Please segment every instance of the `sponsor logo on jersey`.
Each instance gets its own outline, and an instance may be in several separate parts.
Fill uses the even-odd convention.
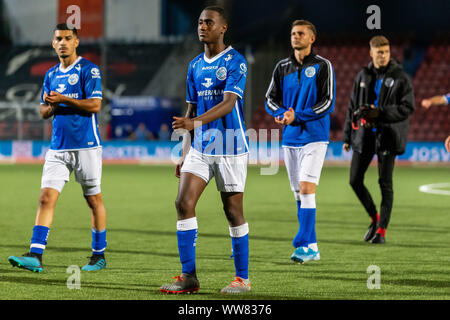
[[[206,87],[207,88],[208,88],[213,85],[213,81],[212,83],[211,78],[205,78],[206,82],[203,82],[202,85]]]
[[[236,86],[233,87],[233,88],[240,92],[242,94],[243,94],[243,90],[240,88]]]
[[[224,90],[223,89],[219,89],[217,90],[207,90],[197,91],[197,96],[199,97],[203,97],[207,100],[210,99],[215,96],[223,96],[224,92]]]
[[[78,93],[67,93],[63,95],[70,98],[78,99],[79,96]]]
[[[202,66],[202,71],[207,70],[214,70],[218,68],[218,66],[204,66],[203,68]]]
[[[100,78],[100,72],[98,68],[92,68],[91,70],[92,78]]]
[[[58,84],[58,85],[60,87],[56,88],[56,92],[57,91],[60,93],[64,92],[66,88],[65,84]]]
[[[241,63],[240,66],[240,71],[241,69],[240,73],[242,74],[245,74],[247,71],[247,65],[246,67],[245,63]]]
[[[305,71],[305,75],[310,78],[314,76],[316,72],[315,68],[311,66],[311,67],[306,68]]]
[[[227,75],[227,71],[225,67],[222,67],[217,70],[216,75],[217,79],[221,80],[222,81],[226,79]]]
[[[66,74],[62,75],[57,75],[56,77],[57,79],[62,78],[68,77],[71,75],[69,74]]]
[[[68,81],[70,85],[74,85],[78,82],[79,78],[78,74],[71,74],[69,77]]]

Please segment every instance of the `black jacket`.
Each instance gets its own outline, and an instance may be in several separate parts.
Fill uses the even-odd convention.
[[[375,96],[374,89],[374,85],[377,77],[381,71],[375,69],[372,62],[361,70],[356,77],[354,82],[352,96],[349,104],[344,128],[343,141],[351,145],[354,151],[363,152],[365,145],[371,143],[367,141],[375,136],[375,152],[389,151],[398,155],[405,152],[407,138],[409,125],[408,117],[414,112],[414,100],[413,87],[410,78],[403,70],[401,66],[395,60],[391,59],[384,72],[381,87],[379,94],[379,115],[376,121],[376,130],[374,133],[371,128],[366,128],[361,126],[356,130],[352,128],[352,113],[359,108],[361,104],[366,103],[373,104]]]

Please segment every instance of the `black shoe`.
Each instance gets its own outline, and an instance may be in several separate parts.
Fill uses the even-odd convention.
[[[190,293],[198,291],[200,286],[197,278],[195,274],[183,273],[179,276],[172,277],[176,280],[172,283],[161,286],[159,290],[164,293],[173,294],[181,294]]]
[[[373,238],[374,238],[377,228],[377,222],[372,222],[369,227],[364,237],[364,241],[369,241]]]
[[[383,237],[380,233],[376,233],[372,240],[371,239],[370,243],[375,244],[383,244],[387,241],[385,241],[385,237]]]

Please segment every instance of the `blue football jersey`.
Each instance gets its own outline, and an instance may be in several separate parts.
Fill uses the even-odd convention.
[[[224,93],[229,92],[236,94],[238,98],[232,112],[219,119],[203,125],[194,130],[194,139],[192,146],[199,152],[210,155],[236,155],[248,153],[248,141],[245,133],[246,131],[243,115],[243,102],[245,85],[247,73],[247,64],[245,58],[230,46],[214,57],[209,60],[204,53],[199,55],[190,62],[187,74],[187,95],[186,102],[197,105],[197,116],[201,115],[223,101]]]
[[[50,149],[62,151],[65,150],[75,150],[99,147],[101,143],[97,120],[97,114],[83,111],[60,103],[54,115],[53,122],[53,129]],[[60,63],[48,70],[45,76],[43,87],[41,94],[41,104],[46,104],[43,100],[44,91],[49,95],[51,91],[56,91],[65,96],[75,99],[88,99],[93,98],[102,99],[101,78],[100,69],[93,63],[79,56],[78,59],[70,66],[64,69]]]
[[[447,104],[450,104],[450,93],[447,93],[445,96],[445,98],[447,102]]]

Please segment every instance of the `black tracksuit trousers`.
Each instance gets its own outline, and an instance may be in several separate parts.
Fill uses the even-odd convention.
[[[371,142],[370,145],[366,145],[362,152],[353,152],[350,171],[350,184],[369,216],[375,218],[377,213],[376,207],[370,194],[364,184],[364,177],[374,155],[377,154],[378,162],[378,181],[381,191],[382,199],[380,209],[380,220],[377,226],[386,229],[389,223],[393,204],[393,181],[392,179],[396,155],[386,151],[375,152],[375,146],[373,142],[373,149]]]

